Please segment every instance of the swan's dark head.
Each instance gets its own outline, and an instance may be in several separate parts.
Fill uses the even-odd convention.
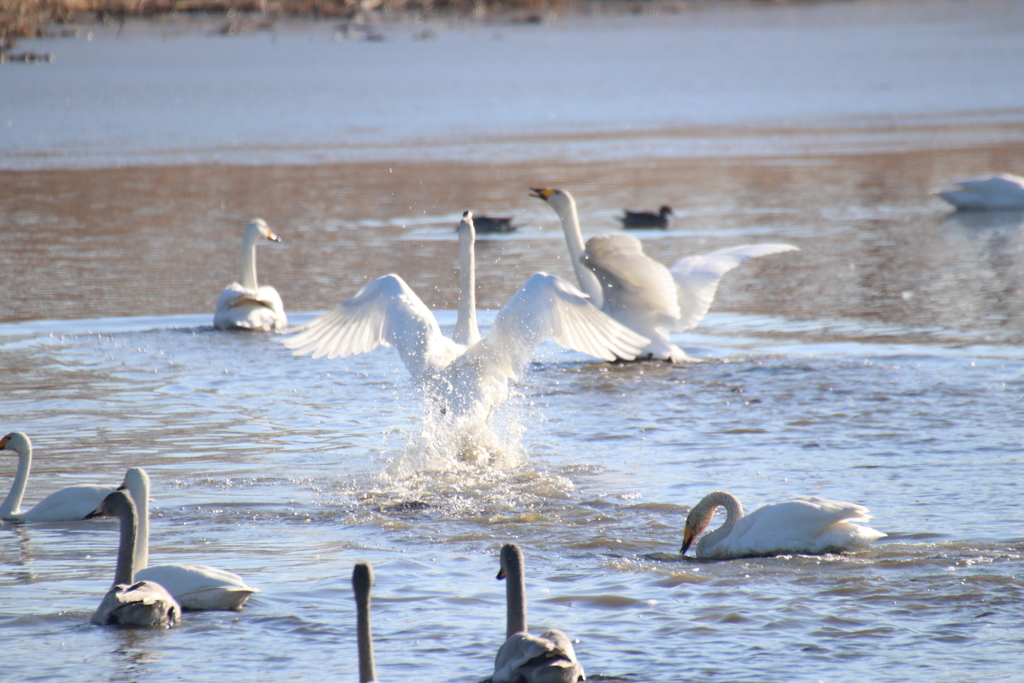
[[[363,562],[358,562],[353,569],[352,580],[353,588],[356,594],[368,594],[374,585],[374,575],[372,567],[369,563]]]
[[[502,580],[506,578],[509,573],[513,573],[513,567],[522,567],[523,561],[523,553],[517,544],[507,544],[502,547],[500,555],[500,569],[495,579]]]
[[[96,509],[92,512],[86,515],[85,519],[113,516],[119,517],[126,514],[134,514],[135,510],[134,504],[130,496],[127,492],[118,489],[108,494]]]

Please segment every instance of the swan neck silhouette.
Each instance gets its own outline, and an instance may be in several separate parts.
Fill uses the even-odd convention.
[[[0,507],[0,518],[7,518],[16,516],[20,514],[20,507],[26,487],[31,465],[32,455],[32,446],[29,437],[21,432],[13,432],[0,439],[0,450],[12,450],[18,455],[18,463],[14,480],[11,488]]]
[[[684,553],[693,542],[710,523],[718,507],[724,507],[726,511],[726,520],[720,527],[708,533],[700,542],[701,547],[710,549],[719,543],[723,538],[727,537],[734,527],[744,516],[744,511],[741,503],[733,494],[723,491],[715,491],[704,497],[693,509],[688,516],[688,520],[693,520],[687,526],[682,553]]]
[[[452,341],[465,346],[472,346],[481,340],[476,314],[475,281],[475,229],[471,212],[466,210],[458,228],[459,248],[459,297],[457,321]]]
[[[515,544],[504,545],[501,551],[501,568],[497,578],[506,580],[507,620],[506,639],[517,633],[527,633],[527,613],[525,593],[525,576],[524,559],[521,549]]]
[[[150,479],[143,468],[131,468],[127,471],[124,481],[118,490],[127,490],[135,505],[137,524],[137,530],[133,566],[133,572],[138,572],[148,567],[149,510]]]
[[[256,245],[261,236],[259,226],[255,221],[251,221],[248,225],[244,234],[242,252],[242,279],[241,283],[244,288],[248,290],[258,290],[258,284],[256,270]]]
[[[370,617],[370,609],[371,593],[374,582],[374,576],[372,568],[368,563],[357,563],[353,570],[352,582],[357,606],[357,635],[360,683],[371,683],[376,681],[375,667],[372,640],[372,633]]]
[[[599,308],[604,308],[604,298],[600,282],[595,274],[583,264],[581,258],[585,249],[575,201],[571,194],[564,190],[534,189],[535,194],[549,203],[559,217],[566,240],[572,265],[581,289],[589,296],[592,304]]]
[[[134,583],[134,564],[135,547],[138,531],[138,519],[137,510],[130,494],[125,491],[118,489],[108,495],[99,506],[89,517],[113,516],[119,519],[120,536],[114,580],[112,586],[124,585],[129,586]]]

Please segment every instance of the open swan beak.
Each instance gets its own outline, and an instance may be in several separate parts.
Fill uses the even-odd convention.
[[[531,188],[532,196],[546,201],[555,193],[555,189],[545,188]]]

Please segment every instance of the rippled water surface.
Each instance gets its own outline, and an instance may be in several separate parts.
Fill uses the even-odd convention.
[[[439,27],[434,47],[471,39],[513,53],[568,33],[570,40],[663,40],[666,24],[697,45],[735,29],[753,51],[784,35],[798,58],[847,21],[864,40],[903,48],[894,81],[964,60],[939,90],[888,90],[876,65],[825,50],[815,65],[768,51],[760,72],[801,93],[832,66],[852,70],[830,98],[781,102],[760,82],[744,115],[741,48],[722,67],[735,80],[695,79],[696,91],[744,125],[721,129],[696,116],[682,129],[636,134],[618,127],[634,108],[586,90],[575,97],[608,103],[576,137],[541,140],[523,131],[536,123],[533,99],[523,115],[476,103],[499,142],[488,148],[458,136],[408,145],[418,111],[391,112],[351,156],[339,141],[324,158],[316,148],[329,123],[316,97],[300,100],[316,125],[269,141],[256,118],[239,127],[243,142],[226,156],[212,148],[227,123],[219,94],[188,100],[211,117],[210,127],[185,134],[174,120],[151,120],[135,144],[83,123],[77,147],[61,151],[60,133],[4,144],[0,183],[0,431],[24,430],[37,448],[25,503],[70,483],[118,483],[129,466],[145,466],[153,480],[152,561],[205,563],[236,571],[261,590],[241,612],[187,613],[180,628],[162,632],[105,630],[87,623],[112,578],[117,532],[113,521],[0,527],[0,639],[10,680],[257,681],[356,680],[354,616],[349,576],[357,559],[375,563],[374,632],[381,679],[475,681],[489,674],[504,632],[504,585],[494,580],[499,546],[514,540],[526,553],[530,623],[569,632],[590,678],[659,683],[687,680],[882,681],[1016,680],[1024,663],[1020,482],[1024,439],[1024,214],[953,215],[928,193],[954,179],[996,170],[1024,172],[1024,98],[1020,71],[984,70],[990,50],[1020,50],[1020,3],[991,3],[961,22],[955,3],[901,3],[706,11],[691,18],[624,17],[538,26]],[[790,241],[802,250],[747,263],[725,277],[711,314],[678,342],[702,363],[608,365],[545,345],[488,429],[454,433],[426,409],[393,349],[335,361],[293,358],[274,335],[218,333],[211,326],[215,296],[238,275],[238,239],[248,217],[262,214],[285,241],[259,250],[259,277],[278,288],[295,323],[310,318],[387,271],[402,274],[451,329],[456,296],[454,224],[463,209],[516,216],[519,232],[477,242],[481,307],[495,310],[536,269],[572,276],[555,215],[526,191],[540,184],[574,190],[586,234],[615,230],[620,209],[671,204],[678,215],[671,231],[636,233],[659,261],[746,242]],[[686,510],[712,489],[730,489],[749,509],[796,494],[862,502],[888,537],[856,555],[705,562],[678,556]],[[259,81],[243,58],[264,59],[272,33],[229,38],[184,32],[160,37],[158,52],[190,51],[170,83],[206,83],[205,57],[238,82]],[[1,75],[42,98],[62,59]],[[335,47],[329,27],[279,33],[277,40],[315,53]],[[377,44],[343,44],[343,49],[410,50],[409,27]],[[463,114],[428,108],[424,136]],[[125,73],[127,94],[154,68],[143,60]],[[99,29],[95,42],[107,54],[127,49]],[[289,79],[289,62],[265,76],[271,90]],[[362,92],[371,107],[388,108],[385,89]],[[130,32],[128,53],[146,54],[149,43]],[[16,462],[5,453],[0,478],[10,482]],[[125,95],[125,111],[155,106]],[[659,127],[665,121],[641,110],[640,123]],[[591,73],[568,57],[553,64]],[[464,79],[487,79],[466,65]],[[778,111],[795,119],[774,128]],[[880,101],[862,101],[878,85]]]

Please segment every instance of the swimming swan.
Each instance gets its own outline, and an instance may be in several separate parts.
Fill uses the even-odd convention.
[[[142,580],[135,582],[133,578],[133,559],[137,529],[137,513],[134,503],[126,492],[118,490],[109,494],[89,516],[117,516],[120,521],[120,539],[114,583],[91,618],[92,623],[104,625],[172,627],[177,623],[182,609],[169,592],[157,582]]]
[[[618,323],[590,304],[585,295],[563,279],[543,273],[534,274],[499,311],[487,337],[482,340],[475,317],[474,230],[471,212],[466,212],[460,226],[460,292],[457,322],[452,340],[443,335],[433,314],[399,275],[386,275],[367,284],[355,296],[299,328],[300,332],[282,341],[297,356],[312,354],[312,358],[333,358],[368,352],[382,345],[395,347],[407,369],[425,393],[455,415],[471,415],[484,418],[508,396],[508,381],[518,379],[542,338],[551,338],[564,347],[602,359],[633,358],[647,340]]]
[[[710,523],[718,506],[725,507],[727,515],[724,525],[707,534],[696,543],[696,555],[700,558],[722,559],[771,556],[785,554],[817,554],[856,551],[887,535],[874,529],[854,523],[869,521],[868,510],[860,505],[814,497],[799,497],[784,502],[765,505],[746,516],[738,499],[728,492],[716,491],[705,496],[688,514],[684,529],[684,537],[680,553],[684,555],[693,542]]]
[[[20,512],[20,507],[26,487],[31,465],[33,448],[29,437],[21,432],[15,431],[0,439],[0,450],[13,451],[18,454],[18,465],[14,481],[8,494],[0,506],[0,518],[30,522],[62,522],[83,520],[98,507],[103,500],[115,488],[92,485],[77,485],[61,489],[47,496],[26,512]]]
[[[498,579],[506,579],[507,621],[506,640],[499,650],[495,660],[495,670],[490,679],[491,683],[574,683],[585,678],[583,667],[578,663],[571,641],[565,633],[556,629],[549,630],[538,636],[530,635],[527,631],[524,558],[521,550],[516,544],[507,544],[501,548]]]
[[[722,277],[745,260],[800,249],[790,244],[771,243],[724,248],[710,253],[681,259],[670,269],[646,256],[639,241],[631,235],[620,233],[593,237],[584,245],[575,202],[571,195],[565,190],[532,188],[534,196],[546,201],[559,216],[580,287],[590,296],[592,302],[621,323],[650,339],[651,343],[640,352],[639,357],[680,362],[694,360],[669,340],[669,333],[684,331],[695,327],[709,310]]]
[[[372,567],[367,563],[358,563],[353,567],[352,582],[357,608],[357,635],[359,670],[359,683],[376,683],[376,678],[371,630],[370,611],[371,593],[374,583],[374,575]]]
[[[243,579],[234,573],[205,565],[168,564],[148,566],[149,534],[149,508],[150,479],[143,468],[132,468],[127,471],[120,490],[127,489],[138,509],[138,532],[135,543],[134,562],[134,574],[137,579],[153,581],[167,589],[185,610],[240,610],[250,596],[259,591],[246,585]]]
[[[243,261],[242,282],[229,285],[219,294],[214,320],[214,327],[219,330],[240,329],[262,331],[278,330],[287,327],[287,319],[281,297],[273,286],[258,286],[256,271],[256,243],[261,239],[277,242],[282,242],[262,218],[255,218],[247,225],[243,238],[242,257]]]
[[[961,211],[1024,209],[1024,177],[1011,174],[996,174],[956,182],[953,189],[942,190],[937,195]]]

